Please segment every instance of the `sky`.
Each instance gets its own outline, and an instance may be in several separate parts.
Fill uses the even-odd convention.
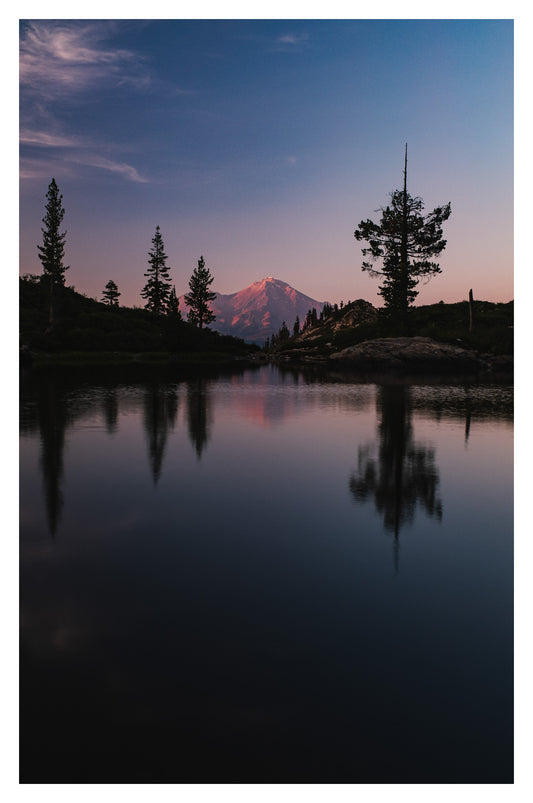
[[[20,274],[43,272],[37,253],[48,185],[54,176],[64,200],[66,284],[98,300],[109,278],[118,283],[121,304],[140,307],[152,238],[159,224],[176,293],[188,291],[188,281],[201,255],[214,276],[213,291],[231,294],[268,275],[281,279],[319,301],[340,302],[362,298],[379,305],[378,282],[361,271],[361,246],[352,235],[361,219],[377,219],[391,192],[402,186],[404,150],[408,142],[408,190],[424,199],[426,212],[449,201],[453,212],[444,229],[447,246],[439,261],[442,273],[419,287],[418,304],[463,301],[472,287],[474,298],[505,302],[513,299],[513,21],[509,19],[230,19],[208,20],[160,19],[51,19],[20,21],[20,139],[19,252]]]

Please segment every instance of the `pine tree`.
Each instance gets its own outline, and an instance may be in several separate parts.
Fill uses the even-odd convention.
[[[300,324],[299,317],[297,314],[293,328],[293,335],[296,336],[300,333]]]
[[[180,321],[182,318],[181,312],[179,308],[179,300],[177,296],[175,286],[173,286],[170,292],[167,307],[167,314],[172,317]]]
[[[378,291],[385,301],[385,309],[400,331],[406,331],[408,311],[418,293],[416,287],[421,278],[430,278],[441,271],[439,265],[430,259],[445,250],[446,242],[442,236],[442,225],[451,215],[450,203],[437,208],[423,217],[423,199],[411,196],[407,191],[407,148],[406,144],[403,189],[392,192],[390,205],[381,209],[382,215],[380,222],[376,223],[368,219],[360,223],[354,234],[356,240],[368,242],[368,246],[362,249],[363,256],[370,254],[372,262],[362,262],[362,269],[374,277],[383,277],[383,282]],[[377,270],[373,265],[376,260],[381,260],[381,270]]]
[[[303,331],[306,331],[316,326],[318,322],[318,317],[316,308],[313,308],[307,311],[303,326]]]
[[[290,333],[285,321],[283,321],[281,326],[278,332],[278,342],[282,342],[287,340],[290,336]]]
[[[200,329],[209,323],[216,320],[216,317],[208,304],[216,298],[216,293],[209,291],[209,287],[212,283],[214,279],[206,265],[203,256],[201,256],[189,282],[190,293],[185,296],[185,303],[189,306],[188,321]]]
[[[113,280],[109,280],[106,285],[102,295],[102,301],[107,304],[111,306],[119,306],[118,299],[121,294],[118,290],[118,288],[116,284]]]
[[[167,310],[168,302],[170,294],[170,286],[169,269],[166,265],[167,256],[164,250],[164,244],[158,224],[152,242],[153,249],[149,252],[149,257],[148,262],[150,266],[144,276],[148,279],[146,284],[141,293],[142,298],[146,299],[145,308],[157,315],[164,314]]]
[[[43,237],[43,246],[38,245],[39,258],[43,266],[43,275],[49,286],[49,326],[53,326],[55,315],[55,297],[57,293],[57,288],[64,286],[65,278],[65,272],[70,267],[63,264],[66,231],[62,232],[60,230],[65,211],[62,205],[63,197],[60,193],[54,177],[48,187],[47,196],[46,213],[42,221],[45,225],[41,229]]]

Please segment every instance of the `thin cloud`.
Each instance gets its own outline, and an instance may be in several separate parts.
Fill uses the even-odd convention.
[[[297,36],[292,34],[284,35],[279,37],[277,41],[282,44],[299,44],[304,41],[308,38],[306,34]]]
[[[21,30],[20,55],[21,115],[21,149],[20,178],[32,178],[39,175],[44,165],[48,165],[47,173],[51,175],[50,165],[63,165],[65,174],[71,175],[81,167],[93,167],[121,176],[128,181],[147,182],[133,165],[101,155],[103,149],[98,143],[65,131],[57,112],[64,106],[79,102],[89,92],[112,86],[142,88],[151,82],[143,61],[136,54],[124,49],[108,47],[105,41],[114,31],[113,23],[101,22],[65,22],[40,21],[24,23]],[[104,150],[108,152],[112,145],[107,141]]]
[[[128,164],[111,160],[103,157],[87,155],[86,157],[80,156],[76,157],[76,162],[87,166],[99,168],[110,172],[119,174],[131,181],[142,183],[146,183],[148,180],[140,175],[135,167]]]
[[[97,147],[75,138],[70,138],[41,131],[30,131],[26,130],[21,133],[21,144],[37,149],[37,152],[45,153],[46,157],[39,157],[23,155],[20,161],[20,179],[41,177],[50,173],[52,165],[56,164],[55,172],[61,174],[64,170],[67,175],[72,176],[76,171],[76,166],[93,167],[117,174],[130,181],[141,183],[145,183],[149,180],[142,176],[133,165],[105,157],[95,152]]]
[[[21,33],[19,71],[21,87],[37,90],[41,96],[49,99],[85,91],[103,82],[113,82],[118,85],[128,83],[140,87],[146,87],[150,82],[149,76],[137,54],[123,49],[108,49],[102,45],[107,36],[108,27],[100,23],[58,23],[45,21],[27,23]]]
[[[271,50],[279,52],[292,52],[296,50],[301,50],[308,44],[309,36],[306,32],[298,34],[290,33],[283,34],[277,37]]]
[[[41,130],[35,131],[26,129],[20,131],[20,144],[52,148],[68,148],[79,147],[83,144],[77,137],[69,137]]]

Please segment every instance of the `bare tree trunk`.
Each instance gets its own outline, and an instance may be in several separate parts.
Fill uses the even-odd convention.
[[[402,222],[402,226],[400,252],[400,262],[401,290],[402,296],[400,300],[401,308],[401,322],[402,334],[406,334],[407,320],[408,300],[407,296],[408,284],[408,228],[407,221],[408,217],[407,200],[407,144],[406,142],[405,151],[404,178],[403,195]]]

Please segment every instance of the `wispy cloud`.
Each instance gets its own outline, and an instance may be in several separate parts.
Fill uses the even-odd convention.
[[[54,148],[68,148],[79,147],[84,144],[76,137],[68,137],[63,135],[41,130],[34,131],[23,128],[20,132],[20,145],[27,145]]]
[[[296,50],[301,50],[309,43],[309,35],[305,32],[303,32],[298,34],[288,33],[281,35],[276,38],[271,50],[282,52],[293,52]]]
[[[83,164],[87,166],[94,167],[114,173],[118,174],[131,181],[143,183],[147,183],[147,179],[140,175],[136,168],[126,163],[114,161],[100,156],[88,154],[85,156],[78,154],[76,161],[79,164]]]
[[[91,167],[117,174],[130,181],[141,183],[145,183],[149,180],[140,174],[138,170],[133,165],[99,155],[97,146],[90,147],[89,143],[48,134],[44,132],[33,132],[25,131],[21,136],[21,142],[34,147],[34,155],[21,156],[20,173],[20,178],[43,178],[53,172],[58,175],[74,175],[79,167]]]
[[[20,178],[33,178],[51,174],[52,165],[57,175],[73,175],[78,167],[93,167],[121,176],[128,181],[147,182],[135,167],[121,160],[109,158],[109,154],[116,148],[107,140],[103,146],[93,138],[72,134],[69,129],[75,117],[71,114],[61,122],[61,111],[85,98],[87,93],[105,88],[130,86],[135,89],[147,87],[151,79],[142,59],[129,50],[106,47],[106,41],[114,31],[113,22],[61,22],[40,21],[24,23],[21,31],[20,54],[21,120],[20,142],[21,146]]]
[[[150,84],[149,74],[138,55],[127,50],[105,48],[104,43],[111,30],[106,24],[93,22],[58,22],[40,21],[27,23],[21,32],[19,72],[21,87],[37,90],[41,96],[50,99],[91,89],[102,82],[120,84],[129,83],[141,88]]]
[[[292,34],[285,35],[279,36],[277,41],[282,44],[298,44],[304,41],[308,38],[306,34],[297,36]]]

